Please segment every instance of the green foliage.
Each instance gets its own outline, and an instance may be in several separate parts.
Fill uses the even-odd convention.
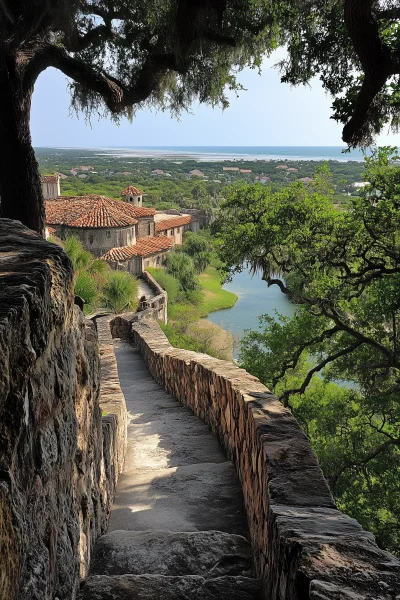
[[[399,493],[400,489],[400,355],[399,348],[400,286],[400,170],[393,150],[385,148],[375,151],[367,161],[366,177],[370,183],[358,197],[353,198],[347,211],[337,211],[331,204],[329,174],[321,171],[315,175],[315,184],[301,187],[297,183],[278,191],[245,186],[232,187],[216,224],[220,255],[228,275],[241,270],[244,262],[260,272],[268,285],[278,285],[284,294],[302,304],[293,318],[281,317],[279,322],[264,315],[259,331],[248,333],[243,342],[240,359],[243,366],[256,375],[279,395],[283,402],[291,407],[309,435],[340,506],[377,535],[380,543],[393,552],[400,553],[400,535],[395,523],[400,519]]]
[[[186,293],[194,292],[195,290],[199,289],[199,283],[196,274],[194,262],[190,256],[182,252],[174,251],[168,253],[164,261],[164,265],[167,272],[175,277],[180,283],[182,290]]]
[[[208,328],[204,323],[199,321],[200,317],[206,317],[211,311],[230,307],[236,302],[237,296],[221,288],[221,281],[219,272],[213,267],[209,267],[199,278],[201,288],[196,290],[184,293],[178,280],[170,274],[166,273],[163,269],[148,268],[148,270],[162,287],[167,291],[169,299],[168,306],[168,313],[169,321],[168,325],[161,325],[170,342],[173,346],[204,353],[223,359],[230,359],[231,340],[227,341],[228,335],[222,341],[223,333],[210,323]]]
[[[138,302],[138,284],[136,278],[132,275],[123,271],[111,271],[108,276],[102,290],[103,304],[117,314],[126,311],[131,311],[137,308]]]
[[[182,295],[179,281],[172,275],[166,272],[164,269],[148,267],[147,270],[167,293],[168,295],[168,308],[176,303],[182,298]]]
[[[192,232],[187,232],[184,238],[184,242],[180,249],[183,252],[190,256],[193,260],[195,272],[198,274],[203,273],[212,260],[212,247],[210,240],[200,234]]]
[[[229,291],[222,288],[221,272],[215,267],[210,265],[199,277],[200,283],[202,287],[203,295],[202,302],[200,306],[201,317],[206,317],[209,313],[233,307],[238,299],[237,295]]]
[[[99,295],[99,291],[98,286],[96,282],[87,271],[80,271],[75,278],[75,294],[81,297],[85,301],[88,306],[84,308],[91,308],[96,306]]]
[[[399,124],[400,92],[398,77],[400,68],[388,66],[395,63],[400,48],[399,25],[400,15],[397,2],[370,2],[357,5],[347,2],[323,2],[312,0],[304,3],[292,0],[279,4],[275,17],[286,30],[287,55],[281,62],[282,81],[295,85],[308,83],[314,76],[319,76],[323,86],[333,97],[333,118],[344,125],[343,140],[351,146],[370,146],[375,136],[388,124],[396,132]]]
[[[128,273],[124,272],[112,271],[106,262],[95,258],[83,248],[82,242],[75,236],[70,236],[63,241],[63,246],[73,265],[75,273],[75,294],[79,296],[85,300],[85,313],[89,313],[98,307],[99,302],[102,301],[106,307],[117,313],[127,310],[132,310],[136,309],[138,302],[137,296],[138,286],[136,278]]]
[[[73,265],[74,271],[77,272],[87,269],[93,260],[92,254],[86,250],[84,248],[81,242],[77,236],[71,235],[66,238],[63,242],[63,246],[65,251],[69,257]]]
[[[49,65],[59,69],[72,79],[71,88],[73,106],[87,113],[110,114],[116,121],[121,113],[132,120],[135,108],[148,104],[169,110],[174,114],[189,108],[194,100],[224,107],[228,106],[227,90],[239,90],[243,88],[236,80],[237,73],[246,66],[259,67],[264,54],[275,48],[279,37],[279,27],[271,25],[273,14],[271,4],[262,0],[230,0],[226,3],[192,2],[149,0],[143,3],[136,0],[104,0],[100,3],[58,1],[50,8],[45,0],[41,0],[35,4],[35,15],[39,24],[47,24],[29,28],[32,38],[27,37],[27,44],[46,40],[44,67]],[[11,22],[26,25],[18,9]],[[30,14],[29,24],[34,17],[22,7],[22,15]],[[7,39],[11,34],[7,28],[2,33]]]

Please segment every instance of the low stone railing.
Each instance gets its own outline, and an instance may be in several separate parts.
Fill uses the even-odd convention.
[[[127,409],[124,395],[121,389],[110,326],[111,316],[105,316],[94,319],[98,335],[100,364],[100,394],[99,405],[102,412],[103,454],[104,465],[109,488],[109,503],[113,502],[117,483],[124,464],[127,442]]]
[[[168,322],[168,294],[160,285],[149,272],[145,271],[142,273],[142,277],[154,291],[156,295],[152,299],[146,300],[145,305],[145,310],[153,309],[155,312],[155,318],[165,324]]]
[[[154,378],[170,393],[190,408],[211,427],[230,459],[234,461],[242,487],[257,571],[262,580],[265,600],[392,600],[400,598],[400,563],[393,556],[378,548],[372,535],[362,529],[358,522],[337,510],[331,494],[308,440],[293,416],[259,380],[231,363],[215,359],[203,354],[173,348],[157,324],[150,321],[129,321],[119,317],[119,331],[129,335],[140,351]]]

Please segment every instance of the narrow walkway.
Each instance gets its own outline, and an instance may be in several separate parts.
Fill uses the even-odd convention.
[[[129,414],[127,454],[110,520],[109,532],[98,540],[88,579],[79,596],[83,600],[254,600],[259,599],[259,583],[254,577],[250,544],[246,539],[247,528],[240,487],[233,465],[225,457],[216,439],[201,420],[167,393],[153,380],[137,350],[124,340],[114,340],[121,386],[126,398]]]
[[[145,296],[147,301],[155,297],[155,294],[153,290],[147,282],[140,278],[138,278],[138,291],[137,295],[139,299],[143,296]]]

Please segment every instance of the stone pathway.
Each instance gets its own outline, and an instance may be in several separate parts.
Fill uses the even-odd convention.
[[[146,296],[147,301],[155,297],[155,294],[153,290],[147,282],[142,279],[138,278],[138,298],[140,299],[143,295]]]
[[[253,576],[253,565],[250,545],[246,538],[247,528],[240,487],[233,465],[225,457],[216,439],[201,420],[167,393],[153,380],[138,351],[126,341],[114,340],[121,386],[126,398],[129,414],[127,454],[123,472],[120,477],[108,532],[97,541],[89,576],[78,597],[83,600],[231,600],[255,600],[260,598],[259,583]]]

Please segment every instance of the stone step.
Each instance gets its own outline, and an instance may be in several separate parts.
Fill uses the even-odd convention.
[[[109,530],[150,531],[160,530],[167,531],[199,531],[212,530],[247,536],[247,524],[243,506],[242,492],[237,480],[233,464],[229,462],[217,463],[206,463],[162,469],[124,471],[120,477],[113,508],[110,517]]]
[[[238,576],[253,577],[252,551],[250,544],[244,537],[217,531],[193,532],[145,531],[123,531],[117,530],[104,535],[97,542],[91,564],[90,573],[111,576],[129,574],[137,575],[146,574],[154,574],[170,576],[200,575],[206,579],[224,576]]]
[[[251,578],[226,576],[213,579],[205,579],[200,576],[169,577],[161,575],[123,575],[115,576],[93,575],[88,577],[78,596],[78,600],[217,600],[260,600],[261,596],[259,581]]]

